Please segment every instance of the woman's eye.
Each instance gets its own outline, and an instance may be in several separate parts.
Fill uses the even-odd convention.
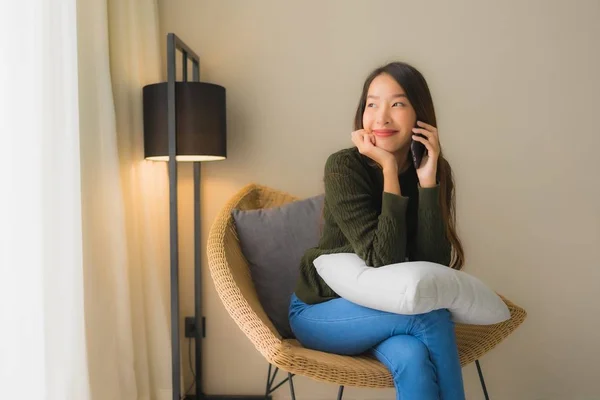
[[[375,104],[373,103],[368,103],[367,106],[367,108],[374,107],[375,107]]]
[[[397,107],[396,106],[400,107],[404,107],[405,105],[405,104],[401,102],[397,102],[393,104],[393,107]]]

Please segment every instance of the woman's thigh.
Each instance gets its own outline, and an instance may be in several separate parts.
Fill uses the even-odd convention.
[[[339,354],[354,355],[363,353],[390,337],[396,335],[412,333],[415,316],[395,314],[372,309],[358,305],[342,298],[336,299],[313,305],[307,305],[299,301],[294,295],[290,309],[290,324],[297,339],[307,348]]]

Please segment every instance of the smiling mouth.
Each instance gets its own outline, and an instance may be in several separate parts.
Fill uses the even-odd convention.
[[[375,136],[380,137],[388,137],[393,135],[397,133],[399,131],[395,130],[386,129],[382,130],[373,130],[372,132]]]

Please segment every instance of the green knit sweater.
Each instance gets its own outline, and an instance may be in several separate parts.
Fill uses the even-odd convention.
[[[325,195],[322,235],[318,246],[307,250],[301,260],[300,275],[295,291],[298,298],[308,304],[315,304],[339,297],[319,276],[313,264],[314,259],[323,254],[342,253],[355,253],[370,266],[377,267],[407,261],[428,261],[449,265],[451,254],[451,246],[445,235],[445,225],[442,219],[439,201],[439,186],[431,188],[420,188],[414,166],[399,175],[402,196],[383,192],[383,174],[381,169],[373,165],[369,158],[360,154],[357,147],[339,151],[331,155],[326,162],[324,175]]]

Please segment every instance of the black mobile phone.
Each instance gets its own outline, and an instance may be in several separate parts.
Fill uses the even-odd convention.
[[[427,151],[424,145],[420,142],[413,140],[411,140],[410,150],[411,152],[413,162],[415,169],[419,168],[423,157],[426,153]],[[425,138],[425,136],[421,134],[416,134],[419,136]]]

